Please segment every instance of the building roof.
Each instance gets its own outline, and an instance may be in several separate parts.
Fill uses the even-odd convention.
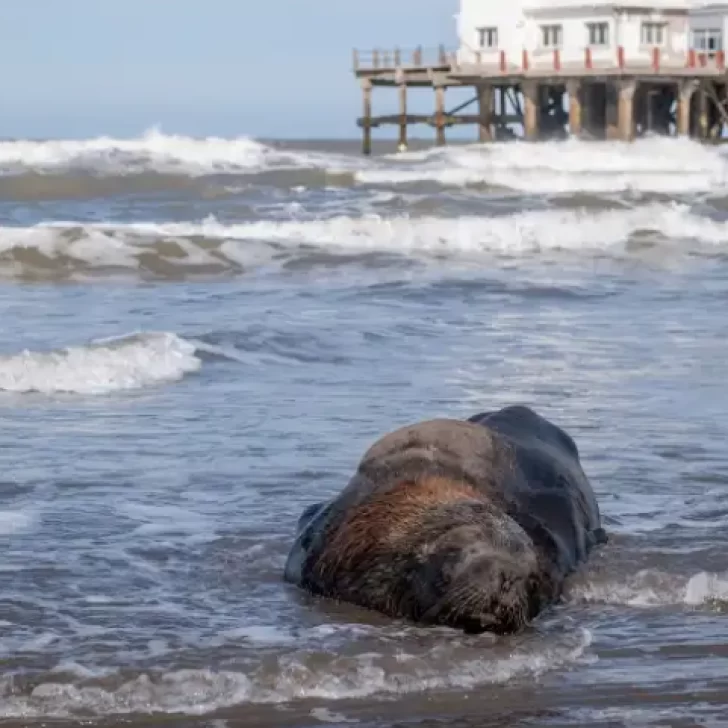
[[[605,8],[614,9],[647,8],[657,10],[682,10],[687,11],[699,5],[695,0],[602,0],[598,2],[589,2],[589,0],[524,0],[523,7],[524,12],[545,10],[547,11],[570,10],[582,8],[587,9]],[[720,3],[710,2],[711,6]]]
[[[691,12],[700,12],[723,11],[728,10],[728,0],[721,1],[719,0],[705,0],[692,3]]]

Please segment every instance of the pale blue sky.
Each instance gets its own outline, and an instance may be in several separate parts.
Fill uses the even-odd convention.
[[[105,0],[0,0],[0,59],[3,70],[0,137],[83,137],[100,134],[129,136],[157,124],[166,132],[281,137],[355,137],[359,133],[353,122],[360,111],[360,91],[351,69],[351,48],[435,46],[441,42],[454,47],[456,0]],[[375,113],[393,108],[394,93],[386,90],[374,94]],[[420,91],[412,106],[432,111],[432,92]]]

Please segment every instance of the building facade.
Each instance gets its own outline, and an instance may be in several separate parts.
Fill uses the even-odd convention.
[[[653,0],[649,4],[633,1],[587,3],[580,0],[516,0],[507,5],[485,0],[461,0],[460,12],[457,17],[459,41],[458,62],[462,64],[504,64],[509,66],[523,65],[524,55],[532,67],[553,64],[556,51],[560,63],[571,65],[584,63],[586,58],[596,67],[600,65],[614,65],[620,53],[625,64],[651,64],[657,53],[664,64],[678,63],[685,58],[691,44],[690,15],[691,5],[689,0]],[[703,16],[711,30],[715,25],[715,12]],[[716,42],[698,34],[695,39],[707,43]],[[728,17],[728,6],[723,6],[723,18]]]
[[[689,41],[690,48],[701,54],[706,54],[709,58],[725,50],[725,39],[728,32],[728,3],[704,3],[691,8],[689,15],[690,36]]]

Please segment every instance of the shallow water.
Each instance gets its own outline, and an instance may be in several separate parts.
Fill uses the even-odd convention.
[[[654,138],[634,143],[467,146],[361,159],[356,144],[263,144],[249,140],[193,140],[151,134],[139,139],[0,143],[0,406],[2,410],[0,468],[0,724],[150,724],[172,713],[174,725],[332,725],[715,726],[728,724],[727,561],[728,489],[726,355],[728,351],[728,157],[725,150]],[[569,583],[564,601],[515,638],[472,637],[397,623],[350,607],[313,600],[281,582],[282,567],[302,507],[339,491],[374,438],[402,424],[437,415],[462,416],[516,402],[531,405],[575,436],[612,540]]]

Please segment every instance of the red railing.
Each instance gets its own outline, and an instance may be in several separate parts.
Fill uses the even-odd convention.
[[[609,55],[602,52],[596,53],[590,46],[584,49],[583,68],[587,70],[608,69],[651,71],[656,72],[667,69],[686,68],[726,71],[725,52],[699,53],[692,49],[688,51],[684,62],[672,55],[666,56],[659,47],[653,47],[648,56],[628,57],[623,46],[618,46],[615,55]],[[460,66],[456,52],[447,50],[443,45],[436,48],[424,48],[362,51],[354,51],[353,62],[355,71],[395,71],[399,69],[441,69],[445,71],[456,71]],[[556,72],[574,71],[581,67],[580,63],[564,59],[562,51],[555,48],[549,56],[542,53],[534,54],[524,49],[518,59],[514,58],[510,63],[506,51],[500,49],[490,52],[476,52],[473,57],[475,66],[494,66],[503,74],[551,69]]]
[[[647,58],[644,54],[633,60],[627,56],[624,47],[618,46],[612,63],[607,54],[600,54],[596,62],[591,47],[584,48],[583,68],[588,70],[617,68],[622,71],[636,70],[643,71],[650,69],[655,72],[665,69],[675,69],[681,67],[681,62],[674,56],[663,57],[663,51],[658,47],[653,47]],[[577,71],[581,64],[570,62],[565,63],[560,49],[554,49],[550,57],[542,54],[531,54],[524,49],[521,53],[520,65],[516,63],[509,65],[505,51],[498,51],[498,67],[501,73],[535,71],[552,69],[556,72]],[[706,68],[713,67],[723,72],[726,68],[724,51],[720,51],[709,55],[697,53],[693,49],[687,53],[687,60],[684,65],[689,68]],[[476,57],[476,65],[494,65],[490,62],[485,62],[479,53]]]
[[[693,49],[688,51],[687,68],[705,68],[709,65],[709,61],[713,61],[716,67],[721,70],[725,70],[725,52],[721,50],[714,53],[699,53]]]

